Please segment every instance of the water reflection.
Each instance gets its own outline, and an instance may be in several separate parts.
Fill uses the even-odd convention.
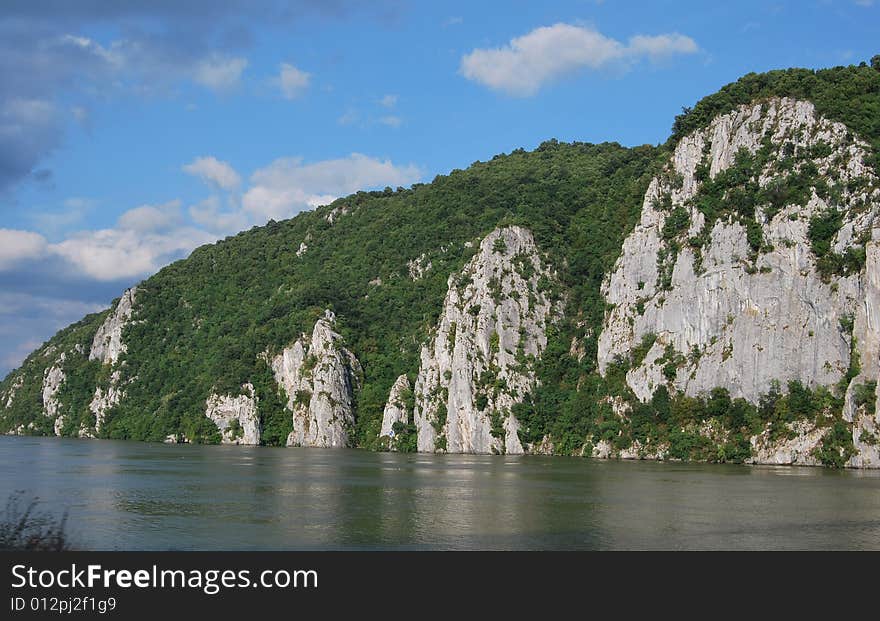
[[[817,469],[612,462],[543,457],[439,456],[381,454],[350,450],[290,449],[185,446],[46,438],[0,438],[0,462],[4,469],[0,495],[22,488],[43,498],[54,512],[69,510],[72,539],[81,547],[101,549],[304,549],[308,548],[573,549],[818,549],[875,549],[880,547],[880,472],[836,472]]]

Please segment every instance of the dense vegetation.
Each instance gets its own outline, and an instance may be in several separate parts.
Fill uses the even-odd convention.
[[[520,224],[531,229],[548,263],[554,267],[565,302],[564,315],[549,331],[547,350],[537,365],[538,387],[514,411],[521,424],[521,440],[532,444],[551,434],[556,453],[580,453],[587,438],[605,439],[621,449],[637,440],[642,447],[667,443],[671,457],[739,462],[749,455],[748,437],[770,426],[770,434],[791,433],[786,425],[801,419],[832,426],[827,413],[840,407],[840,391],[811,391],[796,383],[771,388],[756,406],[718,392],[692,399],[658,389],[650,403],[639,404],[622,379],[627,367],[643,357],[654,341],[644,343],[603,378],[597,373],[596,348],[606,306],[599,287],[637,220],[647,185],[681,137],[740,105],[774,95],[811,99],[821,114],[843,122],[880,153],[880,57],[873,64],[814,71],[799,69],[748,75],[703,100],[677,118],[667,145],[625,148],[615,143],[599,144],[546,142],[530,153],[521,149],[406,189],[360,192],[283,222],[272,222],[194,251],[188,259],[171,264],[139,285],[135,316],[123,335],[128,349],[121,371],[127,398],[110,412],[101,436],[155,441],[180,432],[196,442],[218,442],[217,427],[203,415],[209,393],[239,394],[243,383],[252,382],[259,398],[265,444],[284,444],[292,421],[262,354],[274,354],[309,330],[325,308],[337,313],[339,330],[363,367],[363,385],[357,396],[354,438],[359,447],[380,448],[377,437],[390,387],[400,373],[415,379],[420,349],[438,319],[450,274],[457,273],[475,252],[476,242],[499,225]],[[47,353],[42,347],[0,385],[2,392],[24,377],[13,404],[0,423],[7,430],[33,421],[32,433],[53,433],[51,421],[39,416],[43,370],[64,350],[66,380],[58,396],[66,419],[61,433],[74,436],[83,424],[95,424],[88,407],[95,384],[106,384],[109,370],[87,359],[89,343],[105,314],[92,315],[55,335]],[[758,203],[773,208],[805,201],[811,188],[830,193],[836,189],[820,183],[815,170],[802,166],[770,188],[758,188],[754,177],[769,155],[769,146],[755,154],[741,153],[734,167],[704,184],[695,202],[709,222],[722,216],[742,221],[755,256],[764,244],[754,211]],[[829,242],[840,227],[839,213],[830,211],[810,223],[810,239],[824,277],[861,269],[864,255],[834,255]],[[698,254],[706,239],[681,239],[689,224],[687,209],[671,211],[662,234],[671,254],[687,242]],[[822,460],[837,466],[846,453],[843,430],[835,429]],[[632,407],[629,423],[612,414],[607,395],[622,396]],[[413,425],[400,423],[398,449],[415,450]],[[725,432],[713,443],[697,431],[707,424]],[[791,168],[813,154],[794,153],[777,165]],[[409,265],[414,260],[432,267],[413,280]],[[664,363],[673,375],[682,355],[671,351]]]
[[[818,113],[830,119],[841,122],[872,145],[874,153],[873,167],[880,168],[880,101],[880,55],[872,58],[870,64],[864,62],[857,66],[843,66],[819,70],[799,69],[777,70],[759,74],[750,73],[733,83],[726,85],[716,93],[701,99],[693,108],[685,108],[675,120],[667,146],[674,146],[682,137],[709,124],[715,116],[727,113],[741,105],[775,96],[809,100],[815,105]]]
[[[126,400],[112,411],[101,434],[114,438],[160,440],[179,431],[200,442],[218,441],[217,428],[204,416],[206,396],[212,392],[239,394],[243,382],[252,382],[260,399],[266,444],[283,444],[291,424],[268,368],[259,355],[265,351],[275,353],[309,330],[326,307],[338,314],[338,329],[364,368],[364,384],[358,395],[355,436],[360,446],[375,447],[385,401],[398,374],[417,374],[419,349],[440,313],[449,275],[460,270],[475,251],[476,242],[500,224],[521,224],[531,229],[568,293],[566,318],[551,335],[551,350],[566,348],[574,334],[591,333],[586,345],[591,352],[578,364],[567,357],[556,367],[542,370],[548,381],[564,376],[563,389],[573,388],[578,376],[594,372],[596,339],[605,307],[598,288],[640,212],[641,201],[660,151],[650,146],[628,149],[616,144],[563,144],[549,140],[531,153],[519,150],[407,189],[361,192],[285,222],[272,222],[195,251],[187,260],[174,263],[139,285],[136,317],[123,334],[128,347],[122,379],[138,378],[126,387]],[[68,356],[64,392],[65,430],[72,434],[92,416],[87,407],[91,394],[75,388],[93,381],[101,366],[86,360],[88,344],[82,356]],[[15,402],[8,426],[28,421],[39,402],[39,380],[26,383],[35,393]],[[52,343],[91,342],[72,326],[58,335]],[[420,279],[412,280],[407,262],[420,257],[432,266]],[[40,374],[50,359],[35,353],[29,363]],[[101,315],[82,325],[93,334]],[[295,252],[304,241],[309,248],[300,258]]]

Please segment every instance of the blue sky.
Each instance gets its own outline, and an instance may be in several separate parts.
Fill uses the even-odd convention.
[[[0,13],[0,377],[67,322],[104,307],[125,288],[200,245],[273,218],[282,219],[359,189],[412,184],[522,146],[529,150],[548,138],[634,145],[665,141],[675,113],[746,73],[793,66],[815,68],[860,62],[880,52],[880,0],[847,0],[707,3],[684,1],[406,2],[192,0],[184,3],[167,0],[5,0]]]

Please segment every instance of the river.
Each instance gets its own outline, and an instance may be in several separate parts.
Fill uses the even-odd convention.
[[[608,461],[538,456],[407,455],[348,450],[172,445],[102,440],[14,437],[0,437],[0,499],[18,490],[40,497],[42,509],[58,514],[68,511],[68,533],[73,546],[80,549],[160,550],[353,549],[880,549],[880,471],[835,471],[811,468]]]

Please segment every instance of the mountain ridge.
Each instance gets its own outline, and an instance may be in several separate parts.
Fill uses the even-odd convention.
[[[868,396],[876,364],[853,369],[854,335],[839,358],[850,381],[841,390],[806,373],[746,399],[719,385],[686,395],[667,375],[677,375],[691,352],[668,348],[667,335],[643,331],[619,351],[629,362],[614,362],[599,351],[603,332],[623,329],[650,300],[629,299],[632,310],[615,329],[607,282],[631,237],[667,188],[670,199],[652,224],[667,258],[640,259],[659,285],[671,284],[687,262],[713,260],[714,234],[694,224],[710,214],[730,225],[759,278],[764,267],[767,208],[810,210],[794,247],[809,264],[822,291],[855,277],[860,296],[867,262],[873,255],[873,218],[853,224],[847,214],[857,209],[872,214],[877,207],[876,158],[880,135],[880,65],[751,74],[705,99],[676,119],[669,142],[656,148],[547,141],[532,152],[518,150],[406,189],[358,193],[283,222],[272,222],[199,249],[136,286],[105,312],[89,316],[56,335],[0,383],[0,432],[202,442],[240,442],[243,434],[264,444],[300,444],[289,437],[311,437],[294,418],[295,409],[327,392],[327,415],[309,418],[340,423],[335,442],[372,449],[528,452],[721,461],[763,461],[876,467],[876,401]],[[743,106],[765,108],[807,91],[818,123],[843,123],[830,146],[788,138],[793,150],[788,156],[781,138],[753,142],[749,157],[793,164],[771,180],[737,151],[725,155],[725,166],[689,162],[692,196],[681,200],[674,164],[679,145]],[[321,390],[296,389],[289,395],[271,362],[330,313],[340,349],[354,361],[326,371]],[[812,161],[849,149],[856,143],[865,174],[831,179],[842,163],[812,172]],[[427,393],[423,347],[430,341],[448,363],[440,362]],[[634,401],[632,376],[648,359],[655,380]],[[469,267],[481,255],[492,264],[477,291],[467,280]],[[542,295],[560,310],[537,323],[525,321]],[[864,206],[855,208],[849,183],[868,174]],[[851,317],[852,327],[868,343],[876,332],[867,317]],[[450,294],[468,289],[470,298],[451,321]],[[813,434],[808,450],[784,455],[783,444]],[[500,245],[529,237],[531,250],[510,255]],[[216,415],[217,408],[240,397],[253,400],[228,410],[246,413]],[[298,378],[313,372],[306,356],[299,363]],[[479,341],[484,362],[470,360]],[[795,397],[810,402],[804,415]],[[761,401],[775,393],[772,409]],[[683,204],[698,194],[699,206]],[[510,330],[528,325],[518,338]],[[795,109],[808,101],[790,98]],[[333,409],[348,398],[348,410]]]

